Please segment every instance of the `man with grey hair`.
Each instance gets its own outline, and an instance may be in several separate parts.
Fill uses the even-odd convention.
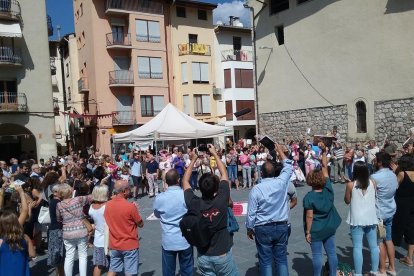
[[[114,190],[116,194],[106,205],[104,214],[105,220],[109,228],[109,242],[110,256],[111,260],[108,275],[113,276],[120,272],[124,272],[125,275],[130,276],[138,274],[139,259],[139,246],[138,227],[142,228],[144,223],[135,204],[127,201],[130,194],[130,187],[127,181],[123,180],[117,180],[114,186]]]

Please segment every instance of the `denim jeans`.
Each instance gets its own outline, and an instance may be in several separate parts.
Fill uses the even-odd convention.
[[[352,171],[352,164],[348,165],[345,165],[345,169],[348,179],[352,180],[353,176]]]
[[[197,183],[198,177],[198,171],[192,171],[192,173],[190,179],[190,184],[192,189],[195,190],[193,189],[198,189],[198,181]]]
[[[237,179],[237,165],[228,165],[227,168],[228,175],[229,179],[231,182],[235,182]]]
[[[197,259],[198,267],[202,276],[238,276],[239,274],[235,263],[232,254],[232,249],[229,252],[223,255],[219,256],[213,256],[199,255]]]
[[[133,275],[138,275],[139,263],[139,248],[131,250],[121,251],[123,250],[110,250],[110,264],[109,271],[112,272],[119,273],[124,272],[124,275],[128,276]]]
[[[355,276],[362,275],[363,256],[362,252],[363,242],[363,237],[365,233],[367,239],[370,250],[371,260],[371,272],[374,273],[378,271],[379,259],[379,249],[377,241],[376,225],[372,225],[370,226],[350,226],[353,246],[353,256],[355,271]]]
[[[262,178],[261,173],[262,169],[262,165],[257,165],[257,183],[260,183]]]
[[[251,167],[244,167],[244,165],[242,169],[243,181],[243,187],[250,187],[252,186],[252,182]]]
[[[83,237],[85,238],[69,240],[64,239],[64,244],[66,252],[66,255],[64,263],[64,267],[65,275],[73,275],[73,266],[75,258],[76,247],[78,248],[79,266],[79,275],[82,276],[86,276],[87,274],[87,237]]]
[[[338,261],[335,249],[335,234],[325,240],[321,241],[312,241],[311,244],[312,255],[313,273],[314,276],[320,276],[322,269],[322,247],[324,247],[326,253],[328,258],[329,268],[329,276],[337,276],[337,269]]]
[[[258,253],[259,260],[260,274],[262,276],[272,276],[272,260],[275,259],[275,266],[279,276],[284,276],[288,275],[287,258],[288,227],[287,223],[278,224],[274,223],[270,224],[258,226],[255,227],[255,240]]]
[[[176,260],[178,254],[180,269],[180,276],[192,276],[194,267],[193,251],[193,247],[191,246],[185,250],[177,251],[171,251],[162,249],[162,266],[163,276],[176,276]]]

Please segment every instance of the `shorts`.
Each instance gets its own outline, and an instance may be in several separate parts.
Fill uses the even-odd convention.
[[[139,249],[136,249],[127,251],[115,250],[110,250],[110,267],[108,271],[117,273],[122,272],[126,274],[133,275],[137,275],[138,273],[139,261]]]
[[[107,268],[109,267],[109,263],[108,256],[105,255],[105,251],[103,247],[98,247],[94,246],[93,251],[93,264],[94,266],[98,266],[103,268]]]
[[[391,241],[392,239],[392,225],[393,217],[385,219],[383,219],[383,224],[385,228],[386,232],[386,236],[383,240],[387,241]]]
[[[132,176],[132,185],[136,187],[139,187],[141,185],[142,177],[140,176]]]

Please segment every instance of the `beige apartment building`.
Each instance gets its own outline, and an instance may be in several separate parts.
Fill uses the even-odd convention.
[[[214,31],[212,10],[218,6],[216,4],[212,4],[194,1],[179,0],[174,2],[170,9],[171,26],[172,58],[174,84],[175,100],[177,107],[187,114],[191,116],[209,123],[217,123],[217,107],[216,103],[217,97],[212,93],[215,86]]]
[[[111,135],[118,132],[123,132],[144,124],[160,112],[167,103],[173,100],[172,86],[169,68],[167,64],[169,58],[168,43],[169,39],[168,34],[169,17],[167,4],[162,1],[110,0],[74,0],[75,27],[79,57],[79,92],[84,94],[83,112],[94,115],[115,114],[106,118],[84,119],[85,146],[95,145],[103,154],[111,154]]]
[[[12,156],[21,160],[29,158],[38,159],[43,158],[47,159],[56,155],[56,148],[53,105],[52,100],[51,70],[49,56],[48,37],[53,31],[51,20],[46,14],[45,0],[36,1],[28,0],[12,0],[8,1],[1,1],[0,10],[0,150],[0,160],[8,161]]]
[[[387,137],[396,144],[404,142],[414,119],[414,67],[412,46],[414,42],[413,30],[414,22],[414,1],[366,0],[349,0],[345,1],[325,0],[267,0],[263,2],[254,0],[250,0],[248,4],[254,8],[257,44],[258,103],[260,122],[260,132],[271,135],[278,139],[286,137],[296,138],[304,135],[309,127],[312,134],[324,134],[337,125],[342,138],[349,141],[375,139],[380,143]]]

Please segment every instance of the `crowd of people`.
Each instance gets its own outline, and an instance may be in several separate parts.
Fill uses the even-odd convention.
[[[47,265],[55,268],[56,275],[72,275],[76,252],[78,252],[80,276],[87,275],[87,247],[93,247],[93,275],[97,276],[106,270],[110,276],[123,271],[126,275],[137,275],[139,264],[139,229],[145,225],[136,202],[145,195],[154,199],[154,215],[160,219],[162,234],[162,275],[175,275],[177,256],[181,275],[194,275],[194,262],[193,245],[197,250],[197,266],[202,275],[239,275],[232,254],[233,234],[229,227],[232,203],[230,190],[250,189],[246,221],[247,237],[256,242],[261,275],[272,275],[272,260],[280,276],[288,275],[287,256],[287,244],[290,233],[289,210],[295,207],[297,201],[295,185],[305,181],[312,189],[303,199],[304,215],[304,238],[310,245],[312,253],[313,275],[320,275],[323,268],[322,247],[329,258],[325,269],[329,275],[336,275],[338,263],[335,247],[335,233],[342,221],[334,205],[333,183],[345,183],[344,202],[350,206],[347,220],[352,238],[355,275],[362,275],[362,239],[366,235],[371,253],[371,275],[395,275],[395,246],[401,246],[403,238],[408,247],[407,255],[398,262],[413,267],[414,239],[414,162],[412,142],[400,151],[388,140],[379,148],[373,140],[365,144],[343,145],[339,139],[334,139],[329,147],[319,139],[312,141],[285,141],[270,149],[257,145],[247,145],[242,141],[216,149],[213,145],[185,148],[176,146],[158,151],[133,149],[128,155],[124,150],[113,157],[96,152],[75,152],[47,160],[18,160],[14,157],[8,162],[0,161],[0,275],[30,275],[29,260],[47,252]],[[186,236],[180,223],[190,213],[196,214],[200,235],[193,239]]]

